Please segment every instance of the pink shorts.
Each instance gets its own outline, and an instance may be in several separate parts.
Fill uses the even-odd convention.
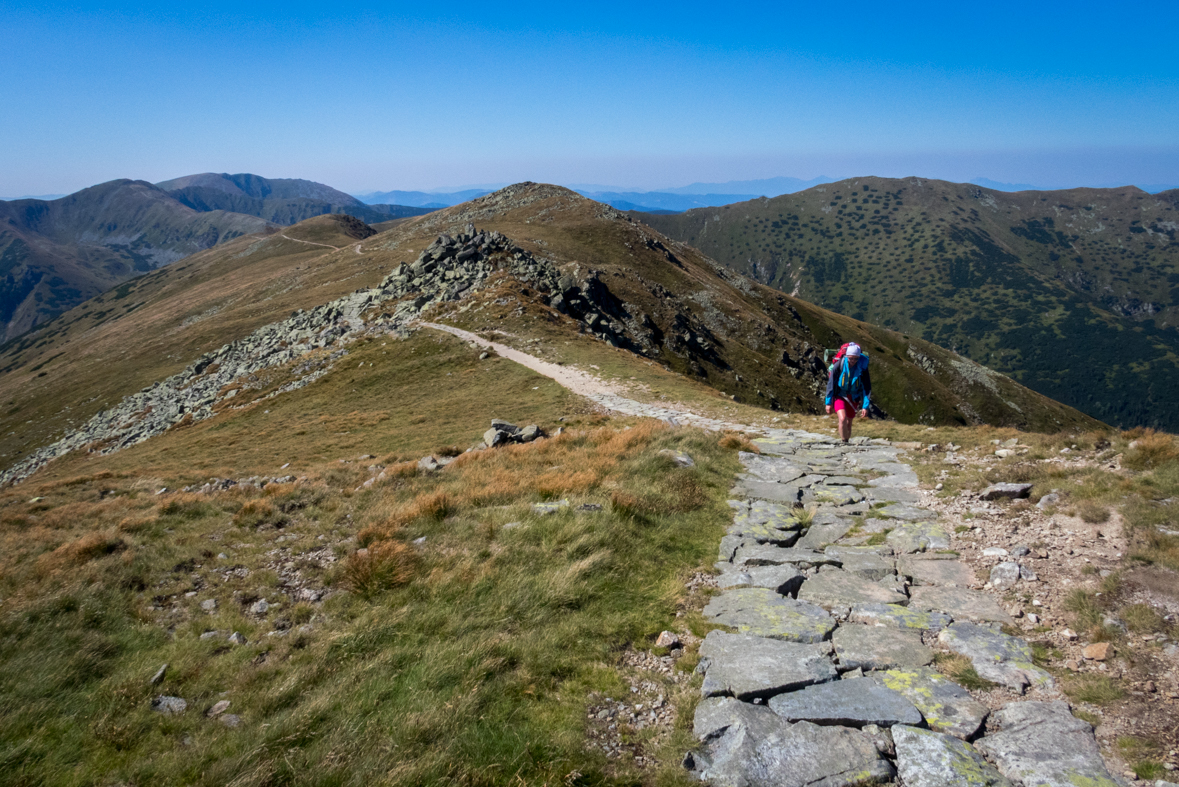
[[[848,418],[855,418],[857,411],[848,401],[842,398],[835,398],[833,405],[834,411],[838,412],[844,410],[848,411]]]

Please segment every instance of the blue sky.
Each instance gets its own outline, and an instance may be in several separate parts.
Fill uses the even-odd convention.
[[[1173,55],[1179,3],[860,3],[598,4],[575,10],[556,4],[203,3],[198,5],[0,2],[0,195],[62,193],[121,176],[156,181],[206,170],[316,179],[353,193],[530,180],[650,189],[694,182],[789,176],[915,175],[960,180],[978,177],[1043,186],[1179,183],[1179,65]]]

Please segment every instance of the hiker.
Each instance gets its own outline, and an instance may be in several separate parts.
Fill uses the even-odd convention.
[[[866,417],[870,406],[871,384],[868,368],[869,360],[858,344],[848,343],[841,348],[830,368],[826,394],[826,412],[829,416],[834,410],[838,415],[838,428],[841,439],[845,444],[851,436],[852,422],[858,409],[861,417]]]

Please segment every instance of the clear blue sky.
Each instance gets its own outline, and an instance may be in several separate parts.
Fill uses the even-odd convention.
[[[916,175],[961,180],[977,177],[1045,186],[1179,183],[1179,60],[1174,56],[1179,4],[1163,3],[707,3],[592,3],[579,10],[562,3],[261,3],[121,4],[0,1],[0,195],[60,193],[118,177],[159,180],[208,170],[315,179],[350,192],[452,186],[529,179],[565,183],[588,182],[640,188],[779,176]]]

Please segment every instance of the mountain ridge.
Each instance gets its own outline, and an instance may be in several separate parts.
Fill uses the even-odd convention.
[[[1151,195],[1135,187],[1011,193],[937,180],[855,178],[789,195],[674,215],[643,215],[641,220],[759,281],[848,315],[927,338],[1019,379],[1032,388],[1114,424],[1179,428],[1179,414],[1172,414],[1167,391],[1179,383],[1179,221],[1179,190]]]
[[[150,411],[179,418],[206,406],[215,414],[233,386],[194,387],[195,381],[225,360],[223,346],[267,347],[294,371],[305,353],[286,354],[327,331],[349,336],[385,325],[406,307],[466,330],[508,332],[516,341],[543,342],[557,358],[575,350],[604,363],[605,351],[621,353],[612,363],[690,390],[697,399],[715,404],[736,398],[772,410],[818,412],[826,373],[821,349],[855,337],[872,353],[875,398],[884,412],[905,422],[1006,424],[1030,429],[1097,428],[1100,424],[927,342],[845,318],[777,292],[728,271],[694,249],[661,236],[615,210],[558,187],[521,183],[463,205],[412,219],[376,236],[339,214],[316,217],[269,236],[240,238],[129,282],[62,315],[39,334],[0,348],[0,396],[27,424],[13,435],[0,435],[0,463],[9,468],[103,411],[179,372],[189,375],[177,389],[201,394],[198,401],[153,405]],[[255,332],[313,311],[318,322],[254,341],[247,338]],[[498,239],[494,251],[483,252],[476,237]],[[357,307],[320,308],[334,297]]]

